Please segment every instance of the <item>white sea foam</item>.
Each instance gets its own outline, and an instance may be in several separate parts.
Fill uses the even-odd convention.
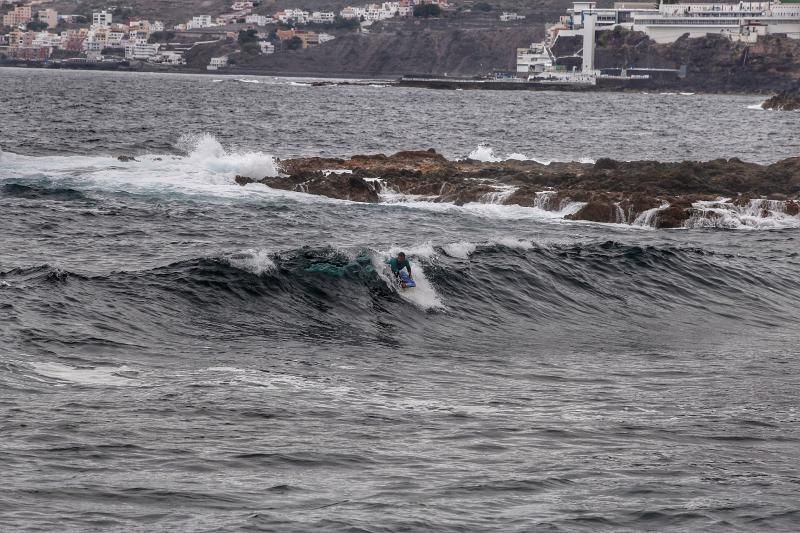
[[[34,362],[29,365],[39,376],[55,379],[61,381],[93,386],[140,386],[141,382],[132,378],[126,377],[121,373],[131,373],[130,369],[126,366],[114,367],[75,367],[53,362]]]
[[[442,248],[448,256],[456,258],[468,259],[470,255],[474,253],[477,247],[476,244],[464,241],[446,244]]]
[[[481,144],[470,153],[466,158],[472,160],[492,163],[512,160],[523,161],[532,161],[544,165],[551,165],[556,160],[548,159],[542,159],[528,156],[522,153],[516,152],[504,155],[497,153],[489,144]],[[595,160],[591,158],[582,157],[572,161],[581,163],[594,164]],[[563,161],[566,162],[573,162],[571,161]]]
[[[248,249],[224,256],[224,259],[233,267],[250,272],[259,276],[276,270],[276,266],[268,251],[263,249]]]
[[[700,201],[693,204],[696,213],[683,225],[688,228],[756,229],[800,228],[800,217],[786,214],[786,202],[776,200],[758,199],[750,200],[747,205],[739,206],[732,203],[729,199],[722,198],[716,201]]]
[[[299,193],[272,190],[262,185],[239,186],[234,182],[235,175],[244,175],[256,178],[278,175],[275,158],[262,152],[226,150],[212,134],[183,136],[177,146],[185,152],[185,156],[151,154],[137,155],[135,161],[122,162],[111,156],[47,156],[37,157],[12,154],[3,154],[4,173],[0,179],[36,179],[45,177],[50,180],[64,182],[84,188],[134,192],[174,192],[232,197],[249,196],[255,193],[299,197]]]
[[[762,103],[747,105],[746,108],[752,110],[767,110],[763,107],[763,101]]]
[[[662,203],[662,205],[658,207],[646,210],[639,214],[631,224],[634,226],[650,228],[654,228],[657,221],[657,217],[659,212],[669,207],[669,203]]]
[[[521,239],[510,237],[502,237],[494,241],[498,244],[510,248],[518,249],[523,250],[531,250],[534,246],[533,242],[529,240]]]

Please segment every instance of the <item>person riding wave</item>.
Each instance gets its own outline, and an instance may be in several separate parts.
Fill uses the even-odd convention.
[[[395,258],[393,258],[389,261],[389,265],[393,273],[399,282],[401,280],[400,273],[404,267],[407,270],[409,279],[413,279],[411,267],[410,262],[406,258],[405,252],[399,252]],[[406,284],[401,281],[401,285],[404,289]]]

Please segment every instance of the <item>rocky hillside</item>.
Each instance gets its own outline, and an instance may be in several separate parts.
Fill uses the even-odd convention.
[[[409,73],[447,73],[451,75],[473,75],[497,69],[509,70],[515,68],[515,49],[541,37],[541,28],[516,27],[497,31],[432,29],[428,28],[402,31],[374,33],[368,35],[352,34],[344,35],[318,48],[294,51],[287,51],[265,56],[232,56],[239,68],[256,69],[260,72],[271,74],[297,75],[397,76]],[[195,66],[202,67],[206,64],[199,60]]]

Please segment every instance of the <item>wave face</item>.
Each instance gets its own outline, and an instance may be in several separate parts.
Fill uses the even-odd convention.
[[[784,158],[794,124],[777,113],[744,113],[750,98],[695,95],[688,99],[643,95],[533,95],[443,94],[393,88],[297,87],[280,80],[214,82],[212,77],[30,72],[2,69],[0,123],[19,134],[0,139],[0,429],[4,490],[0,492],[0,531],[250,530],[297,531],[615,531],[796,530],[800,429],[797,418],[800,261],[792,216],[773,201],[697,203],[697,219],[677,232],[648,229],[659,208],[637,221],[622,211],[616,225],[564,220],[582,206],[544,190],[532,207],[504,205],[509,189],[488,190],[481,201],[459,206],[390,194],[379,204],[339,201],[234,182],[235,175],[274,175],[278,157],[392,151],[411,139],[440,138],[449,158],[464,157],[487,138],[495,158],[515,154],[555,161],[579,157],[758,155],[770,159]],[[409,255],[418,288],[404,292],[394,284],[384,262],[401,250]],[[566,114],[604,117],[587,125],[555,120],[544,136],[544,122]],[[726,231],[746,225],[762,231]]]

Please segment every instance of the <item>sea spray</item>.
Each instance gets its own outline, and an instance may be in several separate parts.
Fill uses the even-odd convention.
[[[223,259],[228,262],[231,266],[247,271],[259,276],[271,272],[275,270],[276,266],[268,250],[261,249],[249,249],[223,256]]]

